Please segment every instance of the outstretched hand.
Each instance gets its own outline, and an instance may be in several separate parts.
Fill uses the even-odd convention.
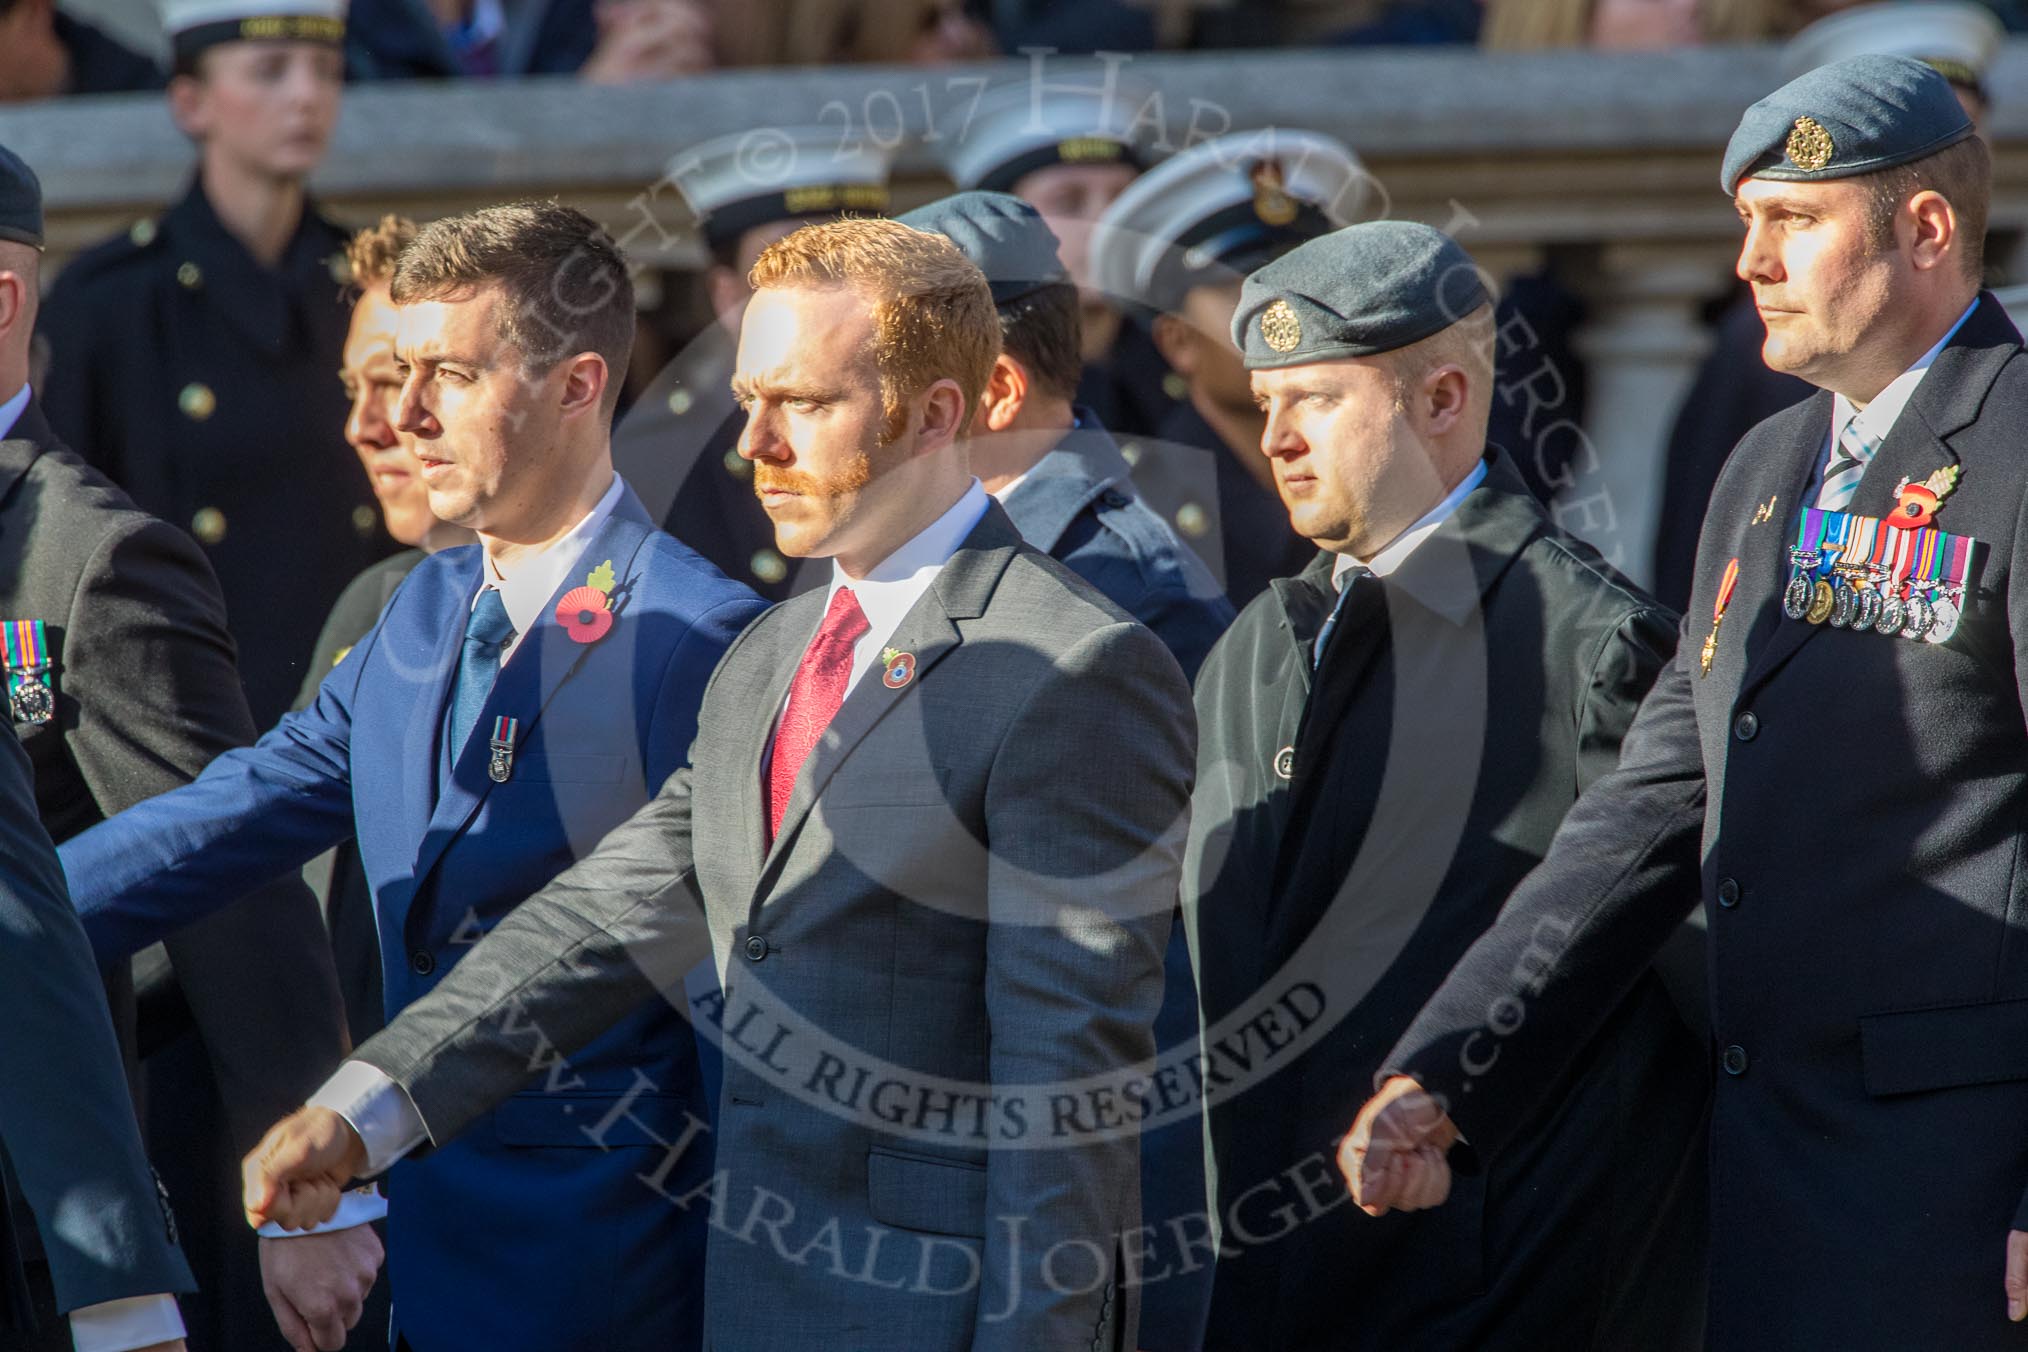
[[[1409,1077],[1392,1076],[1362,1108],[1339,1148],[1338,1163],[1356,1203],[1371,1216],[1382,1216],[1392,1209],[1410,1211],[1435,1207],[1447,1199],[1452,1177],[1446,1153],[1460,1135],[1438,1102]]]
[[[289,1231],[306,1229],[330,1219],[336,1211],[345,1187],[368,1167],[364,1144],[342,1116],[326,1108],[304,1107],[271,1128],[242,1162],[243,1204],[250,1227],[272,1222]]]

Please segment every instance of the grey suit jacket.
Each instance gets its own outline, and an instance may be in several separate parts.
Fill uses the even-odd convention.
[[[36,815],[26,754],[12,738],[0,737],[0,1028],[0,1138],[14,1159],[22,1189],[39,1225],[59,1307],[65,1311],[120,1298],[191,1290],[195,1284],[174,1240],[174,1224],[147,1163],[89,946],[70,904],[53,846]],[[10,1260],[0,1272],[0,1331],[28,1312],[16,1306],[25,1293]],[[0,1257],[14,1258],[8,1219],[0,1209]]]
[[[431,993],[358,1053],[406,1088],[439,1143],[650,993],[671,988],[707,940],[725,992],[713,1019],[726,1056],[711,1194],[673,1200],[711,1208],[706,1327],[716,1351],[1133,1348],[1137,1305],[1121,1251],[1139,1225],[1134,1093],[1119,1087],[1149,1056],[1192,774],[1195,720],[1180,669],[1158,640],[1062,567],[1026,545],[995,505],[897,630],[886,667],[859,681],[801,772],[776,842],[766,846],[762,770],[778,708],[827,601],[815,591],[765,613],[729,649],[704,698],[692,760],[648,807],[504,921]]]

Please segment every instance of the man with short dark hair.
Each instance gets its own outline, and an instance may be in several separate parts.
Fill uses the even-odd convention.
[[[113,957],[354,835],[376,905],[385,999],[391,1014],[423,996],[538,882],[559,872],[648,800],[683,760],[706,677],[761,603],[657,529],[611,466],[608,424],[632,334],[633,290],[618,248],[587,216],[552,203],[526,202],[439,220],[419,231],[396,265],[398,428],[412,437],[434,514],[479,536],[418,564],[375,625],[325,679],[315,702],[183,789],[150,801],[72,842],[65,862],[99,953]],[[666,1206],[635,1178],[661,1157],[640,1129],[588,1136],[584,1130],[622,1107],[672,1141],[706,1117],[692,1032],[680,1011],[649,1003],[558,1067],[548,1087],[501,1104],[487,1128],[395,1171],[387,1257],[397,1337],[421,1350],[466,1346],[529,1352],[666,1352],[697,1347],[703,1215]],[[708,1174],[709,1142],[701,1141],[669,1173],[692,1182]],[[359,1090],[340,1073],[312,1101],[349,1107]]]
[[[724,990],[716,1176],[691,1192],[648,1178],[663,1203],[710,1211],[706,1340],[742,1352],[872,1347],[948,1352],[1137,1347],[1138,1130],[1128,1096],[1146,1068],[1187,797],[1192,736],[1186,682],[1152,633],[1023,540],[968,470],[964,434],[993,370],[999,328],[986,278],[947,241],[890,221],[849,220],[807,227],[771,246],[756,263],[733,386],[749,417],[741,444],[785,555],[833,560],[831,583],[772,609],[744,633],[711,679],[690,766],[587,858],[509,914],[444,983],[363,1047],[348,1068],[377,1068],[382,1092],[343,1117],[314,1105],[276,1127],[246,1166],[251,1213],[315,1221],[341,1182],[431,1139],[440,1149],[530,1076],[526,1047],[499,1025],[505,1012],[567,1056],[688,967],[689,944],[708,940]]]
[[[1581,796],[1547,855],[1380,1063],[1380,1090],[1359,1113],[1339,1157],[1355,1196],[1372,1215],[1442,1202],[1457,1141],[1459,1163],[1498,1163],[1521,1125],[1557,1091],[1573,1055],[1700,897],[1706,908],[1716,1092],[1711,1124],[1709,1345],[1718,1352],[1779,1347],[2018,1349],[2028,1302],[2028,1072],[2020,1054],[2028,970],[2022,825],[2028,821],[2028,527],[2028,464],[2019,451],[2028,382],[2020,335],[1977,276],[1975,220],[1986,204],[1985,148],[1945,77],[1915,59],[1866,55],[1812,70],[1748,109],[1728,146],[1720,179],[1746,230],[1737,266],[1766,323],[1765,361],[1819,387],[1814,398],[1755,427],[1728,460],[1705,518],[1683,641],[1634,720],[1617,767]],[[1882,236],[1872,176],[1906,166],[1923,182],[1964,177],[1960,198],[1922,187],[1899,201]]]

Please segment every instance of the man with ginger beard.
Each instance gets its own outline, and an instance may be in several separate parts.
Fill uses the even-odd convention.
[[[714,1181],[687,1199],[717,1217],[705,1266],[707,1342],[748,1352],[879,1345],[951,1352],[1135,1346],[1137,1287],[1118,1247],[1139,1223],[1138,1135],[1132,1122],[1053,1129],[1050,1089],[1145,1073],[1186,808],[1192,729],[1183,675],[1154,635],[1027,544],[970,473],[963,440],[1000,343],[987,280],[949,242],[891,221],[851,220],[806,228],[771,246],[755,265],[733,386],[749,417],[741,443],[786,556],[832,559],[830,583],[773,608],[743,634],[711,678],[689,767],[587,859],[515,908],[432,993],[362,1048],[343,1074],[370,1069],[381,1085],[344,1115],[313,1106],[279,1126],[247,1162],[250,1212],[314,1221],[345,1178],[376,1171],[427,1139],[446,1149],[467,1125],[529,1078],[526,1048],[500,1026],[503,992],[564,1056],[645,1000],[707,943],[725,988],[725,1062]],[[882,1080],[961,1088],[969,1107],[911,1125],[893,1120],[827,1072],[824,1057],[877,1063]],[[755,1021],[810,1029],[757,1053]],[[745,1243],[726,1218],[768,1218],[772,1243]]]

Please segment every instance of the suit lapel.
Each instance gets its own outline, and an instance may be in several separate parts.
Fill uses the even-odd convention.
[[[854,686],[800,771],[775,840],[766,853],[750,910],[756,915],[791,844],[823,790],[845,760],[890,711],[914,697],[942,659],[963,642],[957,622],[982,615],[998,581],[1022,540],[1005,513],[994,504],[937,576],[935,583],[910,610],[886,645],[915,656],[913,679],[899,689],[890,688],[876,671],[868,671]],[[752,819],[764,831],[764,812]],[[756,757],[756,796],[759,763]]]
[[[735,763],[746,839],[743,855],[750,878],[757,879],[765,862],[767,813],[764,766],[776,725],[802,655],[816,631],[828,600],[825,589],[814,589],[781,604],[778,620],[767,628],[765,644],[743,643],[738,657],[745,678],[726,687],[756,691],[758,696],[747,706],[743,737]]]
[[[638,500],[627,490],[609,519],[584,547],[576,564],[547,601],[542,618],[521,642],[500,672],[464,747],[449,749],[454,758],[449,778],[441,785],[413,871],[419,889],[448,846],[466,828],[492,789],[490,731],[501,716],[517,719],[516,747],[526,744],[551,698],[597,644],[626,640],[611,630],[595,643],[577,643],[551,613],[564,594],[584,583],[584,576],[598,561],[613,559],[617,581],[610,598],[615,628],[628,622],[628,608],[640,581],[636,556],[653,531]],[[441,729],[443,707],[456,670],[458,642],[454,640],[448,661],[442,661],[434,726]]]
[[[2020,345],[2020,338],[1997,300],[1985,292],[1971,316],[1922,379],[1862,477],[1848,509],[1852,515],[1882,517],[1895,505],[1897,485],[1904,477],[1919,481],[1937,470],[1960,463],[1945,439],[1973,422],[1995,378]],[[1760,575],[1782,579],[1775,584],[1777,597],[1788,576],[1787,555],[1803,505],[1801,501],[1827,443],[1832,395],[1821,393],[1804,406],[1811,412],[1793,444],[1795,458],[1789,469],[1787,490],[1797,509],[1788,514],[1789,531],[1758,548],[1779,554]],[[1757,688],[1827,626],[1785,618],[1778,605],[1762,609],[1772,619],[1772,631],[1754,652],[1739,692],[1741,698]],[[1939,515],[1939,526],[1948,531],[1948,502]]]

